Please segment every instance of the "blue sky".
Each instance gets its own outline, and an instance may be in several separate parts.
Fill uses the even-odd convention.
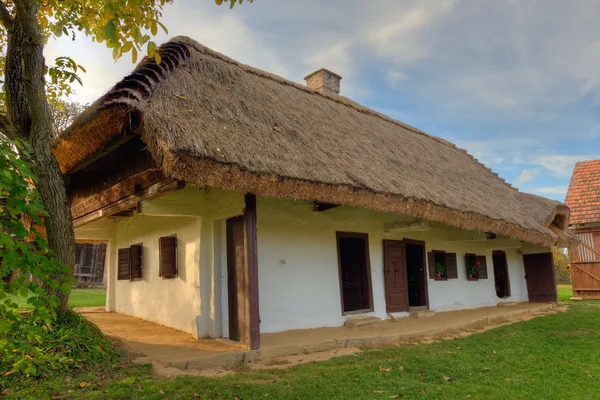
[[[323,1],[319,0],[260,0],[230,9],[215,6],[213,1],[176,0],[174,4],[165,6],[163,21],[170,31],[168,35],[160,34],[156,41],[160,43],[175,35],[187,35],[205,45],[242,62],[298,82],[309,72],[324,66],[343,76],[341,94],[399,120],[456,143],[521,190],[560,200],[564,198],[574,164],[578,160],[600,158],[600,25],[597,21],[600,11],[600,2],[594,0],[570,2],[550,0],[504,1],[452,0],[372,0]],[[128,53],[115,64],[108,49],[83,37],[73,42],[66,38],[50,43],[45,51],[48,62],[61,55],[71,55],[88,70],[83,76],[84,86],[76,89],[75,99],[83,103],[92,102],[133,68]]]

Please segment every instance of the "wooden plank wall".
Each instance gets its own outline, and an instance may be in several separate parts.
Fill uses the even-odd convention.
[[[600,299],[600,253],[600,228],[581,228],[574,231],[581,243],[576,249],[569,251],[571,270],[571,279],[574,296],[586,299]]]

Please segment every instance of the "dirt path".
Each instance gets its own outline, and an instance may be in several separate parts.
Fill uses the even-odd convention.
[[[215,377],[233,374],[244,371],[256,371],[272,369],[286,369],[296,365],[314,362],[326,361],[334,357],[350,355],[361,353],[362,349],[355,347],[347,347],[338,349],[302,354],[290,355],[278,357],[264,358],[250,362],[243,367],[218,367],[192,368],[183,370],[158,363],[153,363],[153,373],[157,375],[172,377],[183,375],[204,376]],[[559,306],[549,310],[518,315],[507,318],[495,319],[489,322],[470,326],[464,329],[448,330],[435,335],[416,337],[399,341],[394,343],[385,344],[384,346],[412,346],[424,344],[430,344],[446,340],[465,337],[507,325],[529,320],[541,316],[551,315],[568,310],[567,306]]]

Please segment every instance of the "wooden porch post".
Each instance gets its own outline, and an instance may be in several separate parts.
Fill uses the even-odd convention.
[[[254,350],[260,348],[260,328],[258,274],[257,241],[257,226],[256,195],[249,193],[245,195],[245,204],[244,219],[246,231],[246,247],[247,257],[248,279],[249,313],[250,349]]]

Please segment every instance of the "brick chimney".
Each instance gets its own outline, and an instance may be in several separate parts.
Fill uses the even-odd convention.
[[[322,68],[304,77],[306,81],[309,88],[316,90],[323,93],[335,94],[339,94],[340,90],[340,82],[342,77],[324,68]]]

